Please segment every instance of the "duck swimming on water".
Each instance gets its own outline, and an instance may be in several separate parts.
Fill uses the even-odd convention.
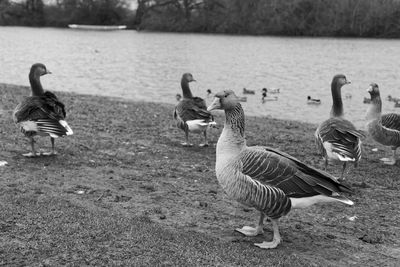
[[[56,97],[54,93],[48,91],[44,91],[40,81],[41,76],[51,73],[44,64],[38,63],[32,65],[29,75],[29,79],[31,87],[32,95],[24,99],[15,109],[13,115],[14,122],[18,125],[22,133],[29,138],[31,146],[31,152],[22,155],[28,157],[35,157],[41,155],[41,153],[37,153],[34,146],[34,136],[38,135],[45,136],[50,136],[52,148],[51,152],[42,153],[42,155],[55,155],[56,153],[54,145],[55,138],[73,134],[73,132],[65,120],[66,114],[64,104]]]
[[[278,219],[285,215],[293,208],[304,208],[317,203],[328,202],[339,202],[349,205],[354,205],[352,201],[339,194],[343,192],[351,192],[350,188],[338,182],[336,178],[322,171],[316,169],[285,153],[273,148],[262,146],[247,146],[245,136],[245,118],[243,109],[234,92],[230,90],[218,92],[208,110],[221,109],[225,111],[225,125],[216,145],[216,174],[218,182],[229,197],[247,206],[253,207],[260,211],[260,219],[256,228],[247,226],[235,230],[247,236],[254,236],[263,233],[264,218],[267,217],[271,220],[273,228],[273,241],[254,244],[260,248],[269,249],[277,247],[281,240],[278,227]]]
[[[319,99],[315,99],[310,97],[312,96],[307,96],[307,104],[312,104],[317,105],[321,104],[321,100]]]
[[[244,88],[243,89],[243,94],[255,94],[255,91],[253,90],[248,89]]]

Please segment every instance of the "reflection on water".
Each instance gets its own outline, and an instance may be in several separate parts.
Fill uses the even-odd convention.
[[[191,84],[194,95],[205,97],[208,87],[214,92],[224,89],[233,89],[240,96],[244,87],[256,91],[256,95],[247,95],[247,102],[243,104],[247,115],[268,116],[317,123],[328,118],[331,104],[330,83],[334,74],[344,73],[353,84],[343,87],[343,96],[347,93],[352,97],[344,100],[346,116],[361,127],[367,106],[362,99],[368,96],[366,90],[371,81],[379,84],[383,99],[389,94],[400,97],[398,75],[398,62],[400,62],[400,40],[262,37],[191,34],[147,33],[127,31],[103,32],[45,28],[0,27],[0,82],[28,85],[28,71],[33,62],[44,62],[53,74],[42,78],[45,89],[114,96],[144,101],[175,103],[175,95],[180,92],[180,78],[183,72],[191,72],[198,82]],[[280,88],[279,101],[269,101],[261,104],[262,87]],[[307,95],[321,99],[322,104],[318,106],[306,104]],[[392,102],[384,101],[384,112],[396,111]]]

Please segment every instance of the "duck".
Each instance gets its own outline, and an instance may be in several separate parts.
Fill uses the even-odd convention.
[[[352,94],[348,93],[345,94],[345,99],[352,99]]]
[[[393,102],[399,102],[400,100],[400,98],[393,97],[390,95],[388,95],[387,98],[388,101]]]
[[[182,142],[181,145],[186,147],[194,145],[189,142],[189,132],[198,133],[204,133],[204,142],[198,146],[204,147],[208,146],[207,133],[207,129],[210,127],[214,127],[216,123],[211,113],[207,111],[207,107],[205,102],[203,98],[193,96],[188,83],[195,81],[191,73],[183,73],[181,80],[181,85],[183,98],[175,107],[174,111],[173,116],[176,121],[177,127],[185,132],[185,142]]]
[[[267,101],[277,101],[278,99],[278,97],[276,96],[270,96],[270,98],[267,94],[267,89],[265,88],[263,88],[262,99],[261,99],[263,104],[264,103]]]
[[[176,101],[178,101],[178,102],[182,100],[182,95],[178,93],[177,95],[176,93],[175,99],[176,97]]]
[[[364,97],[363,102],[365,104],[370,104],[371,103],[371,99],[369,98]]]
[[[325,162],[325,171],[327,170],[328,162],[332,161],[335,162],[343,162],[342,172],[340,179],[344,180],[344,174],[348,161],[353,162],[356,168],[361,158],[361,138],[364,137],[363,133],[355,128],[355,126],[348,120],[344,118],[343,104],[341,96],[341,88],[345,85],[352,83],[347,80],[345,75],[339,74],[333,77],[331,84],[331,90],[333,102],[332,108],[330,114],[330,118],[321,123],[315,131],[315,138],[318,149],[322,156]]]
[[[382,115],[382,103],[380,95],[379,86],[375,83],[371,83],[367,90],[369,92],[371,99],[371,104],[367,111],[366,117],[367,121],[366,127],[371,137],[377,142],[381,144],[386,146],[390,146],[392,151],[392,156],[389,158],[384,158],[380,159],[384,164],[391,165],[396,165],[396,150],[400,145],[400,114],[390,113]]]
[[[29,79],[31,87],[31,95],[18,104],[13,113],[13,120],[20,129],[21,132],[30,140],[31,152],[22,155],[26,157],[36,157],[42,155],[56,155],[55,146],[55,138],[61,137],[73,134],[73,131],[65,120],[66,115],[65,106],[56,96],[54,93],[44,90],[41,84],[40,77],[47,74],[52,74],[43,63],[36,63],[31,66],[29,74]],[[41,153],[36,151],[34,144],[35,143],[34,138],[36,135],[43,136],[50,136],[51,144],[52,148],[50,152]]]
[[[400,106],[400,101],[396,101],[394,106],[395,108],[399,108]]]
[[[321,104],[321,100],[319,99],[315,99],[310,97],[312,96],[307,96],[307,104],[311,104],[312,106],[312,104],[317,105]]]
[[[269,93],[273,94],[277,94],[280,93],[280,88],[270,88],[268,89],[266,88],[261,89],[264,91],[264,90]]]
[[[255,236],[263,233],[264,218],[268,217],[272,223],[273,231],[273,237],[272,241],[253,244],[264,249],[276,248],[281,242],[278,224],[278,219],[289,213],[292,208],[305,208],[317,203],[328,202],[340,202],[352,206],[354,202],[340,194],[353,192],[348,186],[342,184],[333,176],[306,164],[294,157],[276,149],[264,146],[247,146],[245,135],[245,117],[243,109],[235,94],[231,89],[217,93],[215,98],[208,108],[209,111],[220,109],[225,111],[225,124],[216,146],[216,159],[215,172],[219,184],[229,197],[247,206],[257,209],[260,213],[260,218],[257,227],[244,226],[235,230],[246,236]]]
[[[243,88],[243,94],[255,94],[255,91],[254,90],[250,90],[245,88]]]

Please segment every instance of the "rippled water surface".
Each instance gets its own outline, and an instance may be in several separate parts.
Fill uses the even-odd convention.
[[[42,81],[44,89],[121,97],[143,101],[175,103],[175,94],[181,92],[180,81],[182,73],[190,71],[198,82],[191,84],[194,95],[205,97],[208,88],[216,92],[222,89],[232,89],[241,96],[243,87],[257,91],[255,95],[247,95],[247,102],[243,104],[247,115],[268,116],[318,123],[328,118],[331,105],[330,84],[333,74],[344,73],[353,84],[343,87],[343,96],[350,93],[351,99],[344,99],[346,117],[362,127],[367,105],[363,103],[363,98],[368,96],[366,89],[371,82],[379,83],[383,99],[389,94],[400,97],[400,40],[308,38],[264,37],[188,34],[156,33],[148,33],[129,31],[104,32],[46,28],[0,27],[0,82],[27,85],[29,69],[32,63],[43,62],[54,74],[43,77]],[[261,91],[263,87],[281,88],[277,100],[261,104]],[[321,99],[321,106],[311,106],[306,104],[307,95]],[[384,101],[384,112],[400,111],[395,109],[392,102]]]

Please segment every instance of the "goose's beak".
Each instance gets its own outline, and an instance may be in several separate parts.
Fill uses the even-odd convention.
[[[347,80],[346,79],[346,84],[351,84],[351,81]]]
[[[48,70],[47,69],[45,74],[52,74],[52,72]]]
[[[221,109],[221,107],[220,98],[216,97],[215,97],[213,101],[207,109],[207,111],[211,111],[217,109]]]

